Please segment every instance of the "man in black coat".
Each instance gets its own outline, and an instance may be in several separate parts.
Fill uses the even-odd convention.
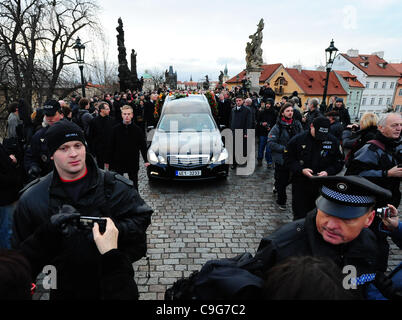
[[[155,94],[151,94],[151,96],[145,99],[144,110],[144,114],[146,125],[146,127],[150,126],[154,126],[156,125],[154,116],[155,102],[157,98],[157,95]]]
[[[43,106],[44,118],[42,126],[33,136],[24,156],[24,167],[28,175],[28,179],[31,181],[39,177],[46,175],[53,170],[53,166],[48,149],[47,145],[44,138],[48,129],[57,122],[63,119],[63,115],[60,104],[55,100],[47,100]]]
[[[225,92],[226,93],[222,93],[219,95],[218,106],[218,117],[219,121],[218,125],[223,125],[227,128],[229,127],[230,123],[231,109],[232,111],[231,101],[227,93]]]
[[[232,169],[235,169],[237,166],[237,160],[243,156],[247,149],[247,129],[252,129],[252,117],[251,110],[243,105],[243,97],[239,95],[236,98],[236,105],[231,112],[230,127],[232,131],[233,135],[233,162]],[[236,141],[236,131],[241,129],[242,133],[242,139],[243,151],[242,155],[238,150],[239,155],[236,158],[236,147],[235,149]]]
[[[397,209],[400,204],[401,200],[400,182],[402,177],[402,169],[399,164],[402,164],[402,140],[401,136],[402,128],[402,116],[398,113],[388,113],[381,116],[377,124],[378,129],[374,139],[369,141],[362,147],[354,153],[353,157],[344,175],[359,175],[384,188],[389,190],[392,194],[392,198],[386,202],[382,201],[378,203],[378,207],[383,207],[389,204],[393,204]],[[377,236],[382,249],[383,270],[387,269],[389,246],[385,233],[379,232],[378,226],[382,219],[375,218],[372,228]]]
[[[120,110],[123,105],[122,101],[121,100],[121,96],[118,94],[117,93],[114,97],[113,104],[113,111],[114,111],[113,115],[117,123],[122,121],[121,114],[121,110]]]
[[[99,115],[93,119],[90,125],[89,135],[88,139],[88,143],[91,151],[96,158],[97,164],[99,168],[104,169],[104,164],[109,163],[107,150],[111,149],[110,148],[110,144],[112,133],[113,126],[115,125],[115,121],[110,116],[110,108],[108,102],[101,102],[99,105]]]
[[[141,152],[145,165],[145,166],[149,166],[149,162],[147,160],[147,149],[145,137],[143,131],[133,121],[133,109],[129,106],[123,106],[121,110],[123,122],[118,124],[113,128],[112,133],[108,158],[111,162],[109,164],[105,164],[105,167],[120,174],[128,173],[129,177],[134,183],[136,189],[138,190],[139,153]]]
[[[306,112],[304,116],[302,119],[302,123],[304,130],[309,130],[312,123],[317,117],[323,117],[323,115],[319,110],[319,100],[316,98],[314,98],[309,101],[309,109],[307,113]]]
[[[262,239],[255,257],[264,267],[268,280],[270,275],[269,270],[291,256],[312,256],[331,259],[345,274],[343,285],[344,289],[355,293],[357,298],[364,297],[367,285],[375,279],[378,268],[378,249],[376,237],[369,228],[374,218],[375,213],[374,208],[376,200],[390,198],[390,192],[360,177],[331,176],[333,177],[316,177],[312,178],[320,187],[321,196],[317,199],[316,208],[304,218],[285,225],[270,235]],[[283,288],[282,292],[288,292],[289,299],[302,299],[298,294],[305,291],[306,287],[297,289],[298,284],[294,283],[294,287],[288,288]],[[292,297],[292,292],[297,295]]]
[[[319,193],[318,187],[314,185],[311,179],[314,175],[322,176],[335,175],[341,171],[343,167],[343,157],[339,148],[339,143],[335,137],[328,133],[330,124],[330,120],[324,117],[320,117],[315,119],[311,125],[309,130],[295,136],[289,141],[284,154],[285,164],[293,174],[292,183],[292,209],[295,220],[306,217],[304,216],[315,207],[315,201]]]
[[[266,101],[268,99],[272,99],[274,102],[275,100],[275,96],[276,96],[274,91],[273,90],[270,86],[269,82],[267,82],[260,88],[259,95],[261,98]]]
[[[268,139],[268,135],[270,131],[274,126],[277,120],[278,116],[276,111],[273,106],[273,100],[269,98],[265,104],[263,100],[261,103],[261,107],[258,112],[256,118],[256,134],[259,139],[259,145],[258,154],[257,158],[259,167],[262,163],[262,160],[264,156],[264,149],[265,151],[265,157],[268,166],[272,166],[272,159],[271,152],[267,143]]]
[[[55,168],[50,174],[34,181],[26,187],[21,197],[14,215],[12,245],[16,250],[41,226],[46,223],[59,213],[66,215],[78,215],[97,217],[111,217],[119,232],[119,247],[132,263],[138,260],[146,254],[146,230],[151,221],[152,210],[139,195],[131,181],[119,175],[104,171],[98,168],[92,156],[86,152],[86,144],[83,132],[76,124],[66,121],[60,121],[52,126],[47,132],[45,137]],[[41,250],[28,253],[32,257],[39,257],[48,265],[53,265],[57,271],[57,290],[51,290],[49,299],[98,299],[101,291],[100,286],[100,257],[93,240],[91,230],[79,230],[61,240],[60,249],[56,253],[55,257],[44,257]],[[39,273],[44,266],[38,263],[33,269],[34,276]],[[66,231],[68,224],[62,228]]]
[[[342,124],[341,124],[339,120],[339,116],[338,112],[334,111],[329,111],[331,112],[328,112],[324,115],[330,120],[330,124],[329,133],[331,134],[337,138],[340,143],[341,141],[344,128]]]
[[[18,194],[22,186],[22,171],[16,157],[3,147],[3,146],[0,142],[0,248],[10,248],[11,228],[12,219],[15,203],[18,199]]]

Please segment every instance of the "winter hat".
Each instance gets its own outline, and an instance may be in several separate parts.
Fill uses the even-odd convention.
[[[315,135],[316,139],[321,140],[325,140],[328,134],[330,125],[330,121],[328,118],[324,117],[318,117],[313,120],[313,126],[315,129]]]
[[[46,132],[44,137],[48,147],[51,156],[53,155],[60,146],[65,143],[71,141],[81,141],[85,146],[86,144],[85,137],[83,132],[81,128],[73,122],[66,120],[61,120],[50,126]]]

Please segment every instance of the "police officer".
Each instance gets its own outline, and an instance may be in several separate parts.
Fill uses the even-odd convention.
[[[44,138],[48,128],[63,118],[63,114],[59,102],[55,100],[47,100],[43,106],[44,120],[41,127],[33,136],[24,156],[24,165],[25,169],[28,174],[28,179],[33,180],[49,173],[53,168],[48,149]]]
[[[292,183],[292,209],[295,220],[305,217],[307,213],[313,209],[315,205],[315,201],[318,196],[318,187],[309,179],[313,176],[326,176],[335,175],[341,171],[344,163],[337,139],[329,133],[330,121],[324,117],[317,117],[310,126],[309,130],[297,135],[290,140],[284,153],[285,163],[293,174]]]
[[[356,176],[336,176],[326,177],[322,176],[312,178],[320,187],[320,196],[316,202],[316,209],[312,211],[303,219],[287,224],[272,234],[262,239],[256,254],[257,260],[263,263],[268,279],[270,274],[269,269],[290,257],[297,256],[309,256],[327,258],[331,259],[342,270],[346,265],[350,268],[345,275],[345,289],[350,289],[360,296],[365,294],[367,285],[375,279],[377,271],[378,247],[375,235],[369,228],[374,218],[375,213],[374,208],[376,203],[379,199],[390,198],[391,193],[387,190],[376,185],[364,178]],[[287,291],[288,299],[304,298],[300,295],[314,288],[307,288],[311,283],[302,282],[281,290]],[[318,288],[317,292],[324,288]]]

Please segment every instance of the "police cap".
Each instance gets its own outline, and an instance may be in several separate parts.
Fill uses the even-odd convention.
[[[46,101],[43,107],[44,114],[47,116],[53,116],[57,113],[56,112],[61,110],[61,107],[59,102],[55,100],[50,100]]]
[[[369,209],[373,207],[377,201],[381,199],[382,200],[393,197],[390,191],[379,186],[360,176],[338,176],[316,177],[318,176],[310,178],[316,183],[321,185],[320,190],[321,195],[316,202],[316,207],[325,213],[342,219],[352,219],[360,217],[369,211]]]

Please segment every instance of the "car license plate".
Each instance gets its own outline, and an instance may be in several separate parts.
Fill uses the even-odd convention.
[[[201,176],[201,170],[190,170],[188,171],[176,171],[176,176],[182,177],[187,176]]]

